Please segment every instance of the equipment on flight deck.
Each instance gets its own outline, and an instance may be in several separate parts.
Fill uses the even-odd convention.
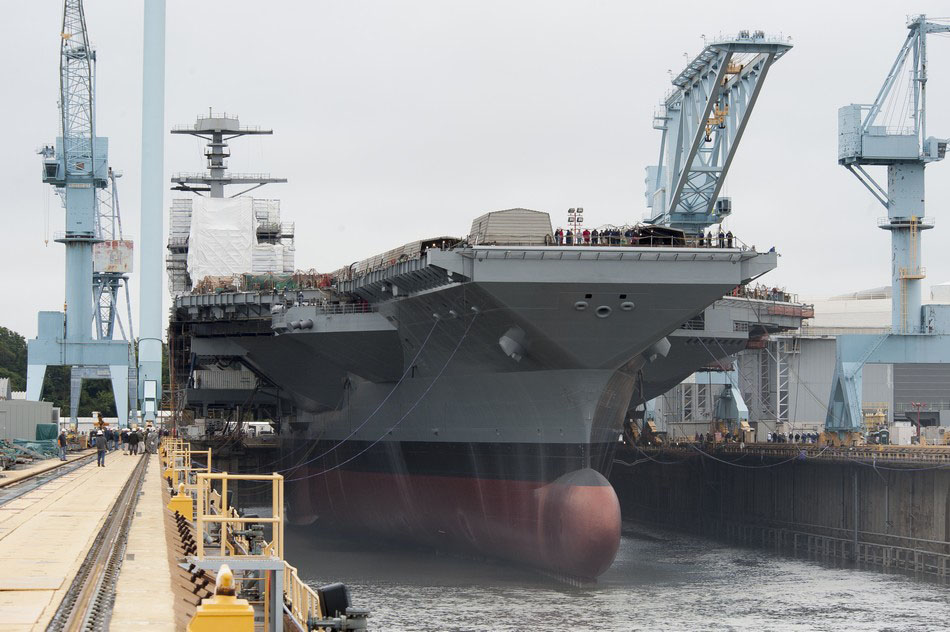
[[[128,340],[111,340],[116,315],[115,300],[119,284],[123,282],[131,260],[131,242],[115,240],[118,223],[115,175],[108,167],[108,140],[95,133],[95,52],[89,42],[81,0],[65,0],[61,36],[60,75],[61,136],[43,149],[43,182],[51,184],[62,199],[65,209],[65,232],[55,240],[64,244],[66,251],[66,297],[64,312],[39,312],[37,338],[28,341],[27,400],[39,400],[47,365],[76,367],[72,378],[70,414],[73,421],[77,419],[80,381],[84,377],[111,377],[119,423],[123,426],[128,418],[130,369],[134,355]],[[113,188],[106,206],[102,198],[111,181]],[[90,334],[93,323],[97,325],[95,338]],[[98,284],[95,302],[93,287]]]
[[[825,425],[826,429],[841,434],[862,432],[864,427],[860,404],[862,389],[862,369],[865,364],[950,363],[950,305],[921,305],[920,285],[926,271],[921,265],[921,231],[933,228],[933,220],[924,216],[924,169],[928,163],[944,160],[948,140],[926,136],[927,34],[950,33],[950,24],[926,19],[922,14],[912,18],[907,25],[908,33],[900,51],[873,103],[869,105],[852,104],[839,109],[839,163],[850,171],[887,210],[887,217],[879,221],[879,227],[891,232],[892,286],[892,321],[890,333],[879,335],[838,335],[836,364]],[[865,170],[866,166],[887,166],[887,190]]]

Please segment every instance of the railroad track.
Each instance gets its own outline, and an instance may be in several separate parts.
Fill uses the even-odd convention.
[[[98,534],[46,630],[50,632],[107,630],[115,597],[115,588],[125,551],[128,533],[144,478],[148,455],[143,455],[120,492],[109,513],[103,526]]]
[[[0,507],[48,483],[74,471],[90,463],[96,456],[96,452],[91,453],[50,470],[36,473],[0,489]]]

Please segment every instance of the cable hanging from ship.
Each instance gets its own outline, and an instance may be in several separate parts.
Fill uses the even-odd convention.
[[[281,473],[291,472],[301,467],[322,459],[338,448],[346,443],[362,429],[382,408],[401,385],[416,365],[418,359],[430,340],[440,321],[436,318],[419,348],[394,386],[371,413],[345,437],[323,452],[315,457],[307,459],[308,455],[304,455],[304,460],[291,466],[275,470],[262,469],[256,473],[268,472]],[[420,399],[413,407],[419,403]],[[213,468],[214,471],[220,471]]]
[[[354,455],[335,465],[318,472],[295,478],[288,478],[285,482],[297,482],[324,475],[337,469],[351,462],[372,448],[381,441],[401,424],[427,396],[454,358],[478,317],[480,313],[476,310],[467,327],[444,364],[420,396],[402,416],[380,436]]]

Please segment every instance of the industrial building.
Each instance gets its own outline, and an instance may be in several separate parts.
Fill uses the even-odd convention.
[[[734,356],[734,372],[724,372],[725,380],[715,377],[715,372],[698,372],[658,399],[655,405],[655,419],[660,429],[668,431],[672,437],[690,437],[697,432],[706,432],[714,420],[717,401],[725,384],[735,386],[741,394],[745,410],[759,440],[764,440],[769,432],[797,433],[819,431],[824,427],[830,386],[835,369],[838,336],[849,334],[885,334],[891,331],[891,287],[887,286],[826,298],[802,299],[803,303],[814,305],[814,317],[804,321],[800,329],[771,336],[760,344],[751,343],[747,348]],[[921,426],[950,426],[950,364],[868,364],[864,366],[861,395],[862,411],[869,418],[883,416],[887,424],[916,422],[919,403]],[[930,304],[950,304],[950,282],[931,287]]]

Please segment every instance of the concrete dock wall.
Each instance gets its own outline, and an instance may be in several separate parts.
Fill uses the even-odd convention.
[[[794,460],[755,456],[704,456],[694,451],[686,456],[660,452],[645,459],[643,454],[621,454],[618,458],[635,466],[615,464],[610,479],[616,489],[625,519],[656,523],[748,544],[761,544],[885,566],[905,567],[946,576],[950,570],[950,470],[931,465],[915,467],[814,459]]]

